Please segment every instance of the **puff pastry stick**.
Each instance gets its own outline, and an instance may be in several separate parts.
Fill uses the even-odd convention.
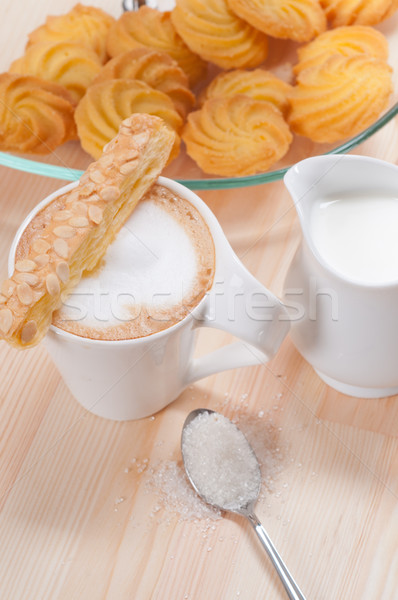
[[[118,135],[107,145],[101,158],[91,164],[74,189],[57,197],[36,215],[33,227],[27,227],[18,245],[14,272],[10,278],[3,283],[0,293],[0,337],[18,348],[24,348],[37,344],[44,336],[51,322],[53,313],[76,285],[85,271],[90,271],[96,267],[118,232],[141,198],[158,176],[167,161],[174,142],[175,133],[159,118],[145,114],[134,114],[121,124]]]

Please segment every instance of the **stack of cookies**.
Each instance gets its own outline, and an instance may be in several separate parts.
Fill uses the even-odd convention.
[[[336,142],[356,134],[370,125],[387,107],[392,88],[387,41],[373,26],[391,15],[398,5],[395,0],[272,0],[177,0],[175,10],[163,13],[145,6],[134,12],[126,12],[117,20],[98,8],[77,4],[68,14],[48,17],[46,23],[30,34],[24,56],[14,61],[8,72],[0,75],[0,149],[37,154],[49,153],[66,141],[79,139],[83,149],[97,159],[107,142],[115,136],[121,122],[133,113],[146,113],[161,117],[176,136],[170,160],[178,155],[182,139],[188,153],[205,173],[228,177],[250,175],[267,170],[286,154],[295,136],[304,136],[316,142]],[[289,40],[296,44],[298,60],[289,81],[283,81],[266,69],[270,38]],[[209,83],[208,72],[214,73]]]
[[[67,14],[60,17],[48,17],[47,22],[30,34],[24,56],[12,63],[8,73],[0,74],[0,97],[1,101],[0,124],[0,149],[28,153],[44,154],[52,152],[56,147],[65,142],[77,138],[77,133],[74,117],[75,108],[93,79],[100,71],[103,63],[107,60],[106,41],[109,29],[114,19],[103,11],[92,7],[86,7],[79,4]]]

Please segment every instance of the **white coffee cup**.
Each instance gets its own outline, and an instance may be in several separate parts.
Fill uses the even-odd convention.
[[[190,314],[169,328],[146,337],[117,341],[87,339],[70,333],[51,325],[44,341],[50,355],[74,397],[89,411],[97,415],[114,420],[132,420],[152,415],[177,398],[186,387],[199,379],[218,372],[238,367],[262,364],[274,356],[290,328],[289,317],[284,305],[246,270],[229,245],[216,218],[207,206],[196,194],[174,181],[161,177],[158,182],[194,205],[207,223],[214,241],[216,270],[212,287]],[[196,333],[199,327],[210,327],[226,331],[241,339],[200,358],[193,358]],[[56,197],[72,189],[78,184],[73,182],[47,197],[34,208],[19,228],[10,251],[8,268],[10,276],[14,269],[15,253],[21,234],[35,214]]]

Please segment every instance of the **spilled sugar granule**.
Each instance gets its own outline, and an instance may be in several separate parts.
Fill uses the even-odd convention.
[[[280,473],[282,472],[285,459],[286,449],[280,440],[280,429],[278,428],[265,418],[256,416],[244,415],[239,415],[232,420],[241,430],[250,444],[256,456],[259,463],[262,477],[262,484],[259,499],[264,500],[268,494],[275,491],[275,481]]]
[[[154,469],[151,479],[147,481],[147,490],[151,492],[155,492],[161,504],[168,512],[179,515],[180,519],[190,521],[200,519],[217,519],[221,518],[221,513],[211,507],[201,500],[192,487],[187,478],[182,464],[172,460],[160,463],[156,469]],[[154,512],[158,511],[160,507],[156,506]]]
[[[207,502],[227,510],[237,510],[256,500],[259,493],[261,482],[260,468],[256,458],[243,433],[228,419],[221,414],[205,411],[197,415],[184,429],[182,440],[182,449],[186,469],[199,492]]]
[[[172,516],[177,516],[180,521],[200,521],[205,533],[212,527],[212,522],[221,518],[221,513],[208,505],[196,494],[187,478],[181,457],[175,461],[172,455],[169,459],[150,464],[146,473],[145,484],[145,491],[154,498],[155,502],[151,515],[161,522]],[[278,477],[282,471],[286,457],[286,447],[280,442],[280,428],[275,425],[272,420],[272,411],[265,411],[264,415],[249,415],[241,410],[241,406],[234,407],[229,401],[229,409],[233,414],[233,421],[242,431],[255,452],[260,465],[262,480],[259,501],[264,503],[270,494],[278,495],[277,489]]]

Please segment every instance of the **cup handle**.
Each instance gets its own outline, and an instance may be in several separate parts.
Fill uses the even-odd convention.
[[[203,302],[193,314],[195,321],[195,327],[209,327],[219,329],[232,334],[240,340],[227,345],[201,357],[192,360],[185,376],[185,384],[189,385],[202,378],[218,372],[244,366],[263,364],[271,359],[276,353],[290,328],[290,319],[286,308],[283,303],[248,272],[229,246],[222,252],[217,253],[218,261],[221,265],[217,270],[212,288]]]

